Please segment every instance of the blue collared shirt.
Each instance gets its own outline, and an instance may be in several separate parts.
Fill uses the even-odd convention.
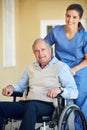
[[[67,99],[74,99],[78,97],[78,92],[76,84],[72,75],[70,71],[70,70],[69,66],[64,63],[62,63],[62,64],[59,71],[58,72],[58,77],[61,83],[61,84],[64,89],[63,93],[62,94],[63,97]],[[27,68],[26,68],[21,78],[17,83],[13,85],[14,87],[14,91],[18,91],[23,92],[29,85],[29,77]],[[53,57],[51,61],[46,65],[49,66],[52,64],[60,62],[56,57]],[[39,63],[37,62],[34,63],[35,65],[40,67]]]

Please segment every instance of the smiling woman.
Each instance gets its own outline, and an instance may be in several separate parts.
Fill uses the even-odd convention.
[[[87,107],[86,103],[87,97],[86,99],[87,93],[87,88],[86,84],[87,74],[87,33],[84,28],[81,22],[83,14],[83,7],[79,4],[72,4],[67,7],[65,15],[65,24],[56,26],[49,32],[45,38],[51,45],[55,45],[55,56],[60,60],[68,64],[70,67],[71,72],[74,77],[75,80],[79,91],[79,95],[77,99],[74,100],[74,103],[80,107],[84,114],[87,120]],[[78,115],[79,114],[75,113],[76,115],[75,122],[75,126],[77,130],[82,130],[81,126],[79,126],[79,124],[81,125],[81,123],[79,119],[78,120]]]

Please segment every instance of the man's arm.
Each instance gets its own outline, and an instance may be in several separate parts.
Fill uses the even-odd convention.
[[[29,78],[27,73],[27,69],[26,69],[23,74],[21,78],[16,84],[12,85],[8,85],[2,89],[2,94],[5,96],[9,96],[15,91],[22,92],[28,87],[29,83]]]
[[[15,91],[24,92],[24,91],[29,85],[29,77],[27,72],[28,72],[26,68],[22,76],[19,81],[15,84],[13,84],[14,90]]]
[[[69,66],[64,63],[63,63],[58,73],[59,78],[62,86],[64,89],[63,93],[61,94],[64,98],[71,99],[76,99],[78,96],[78,91],[77,86],[75,82],[74,78],[70,70]]]
[[[65,98],[68,99],[76,99],[78,96],[78,92],[76,84],[72,74],[69,67],[67,67],[69,66],[65,64],[65,63],[63,63],[59,71],[58,72],[58,77],[60,81],[61,85],[61,89],[60,87],[56,88],[52,88],[48,90],[47,96],[51,97],[52,98],[56,97],[59,93],[60,94]]]

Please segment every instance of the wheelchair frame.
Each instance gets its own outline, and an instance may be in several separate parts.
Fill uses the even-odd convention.
[[[63,130],[71,130],[67,128],[67,122],[69,117],[72,112],[77,111],[78,111],[79,114],[81,118],[82,122],[83,130],[87,130],[86,121],[84,114],[82,112],[78,106],[74,104],[71,104],[67,106],[66,107],[65,103],[66,105],[65,100],[62,96],[58,95],[57,98],[57,102],[58,106],[54,108],[56,109],[54,111],[52,117],[44,117],[46,118],[42,117],[39,121],[36,122],[39,123],[43,123],[39,126],[41,127],[39,127],[34,130],[46,130],[47,127],[50,126],[48,127],[52,129],[50,130],[55,130],[56,125],[57,126],[57,130],[62,130],[63,127]],[[11,128],[8,130],[13,130],[12,127],[12,125],[15,120],[16,119],[5,119],[5,122],[3,126],[3,130],[7,130],[5,128],[6,125],[10,120],[11,124]],[[13,98],[13,102],[16,102],[16,97],[22,97],[23,95],[23,93],[19,92],[15,92],[12,94]],[[18,130],[16,127],[15,130]]]

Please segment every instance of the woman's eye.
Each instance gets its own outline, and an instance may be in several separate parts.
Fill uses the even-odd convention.
[[[75,19],[79,16],[69,16],[71,15],[66,14],[67,19],[68,18],[72,18],[71,17],[74,19]]]
[[[66,14],[66,17],[72,17],[70,15]]]

